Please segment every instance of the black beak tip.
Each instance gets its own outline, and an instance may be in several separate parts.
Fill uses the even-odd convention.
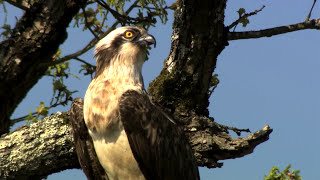
[[[149,34],[146,34],[142,36],[138,39],[138,43],[144,46],[149,46],[153,44],[155,49],[156,45],[156,41],[154,37],[155,36],[153,36]]]
[[[156,40],[153,35],[150,35],[153,41],[150,45],[153,44],[155,49],[156,47]]]

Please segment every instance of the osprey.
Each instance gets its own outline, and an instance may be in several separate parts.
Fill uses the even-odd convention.
[[[149,179],[147,180],[199,179],[199,174],[193,152],[184,134],[182,129],[178,127],[176,123],[157,106],[151,102],[145,89],[141,72],[146,56],[146,50],[149,45],[156,44],[154,37],[141,28],[131,26],[118,28],[99,41],[95,48],[96,66],[96,72],[95,77],[90,84],[87,90],[84,100],[84,120],[94,144],[94,148],[100,163],[108,176],[110,180],[114,179],[125,180],[129,179],[140,180]]]

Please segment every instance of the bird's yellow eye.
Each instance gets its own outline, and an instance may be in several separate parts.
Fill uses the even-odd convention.
[[[129,31],[128,30],[125,34],[126,39],[127,38],[131,38],[133,36],[133,32]]]

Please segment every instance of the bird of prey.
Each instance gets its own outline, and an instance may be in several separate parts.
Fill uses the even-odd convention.
[[[199,174],[195,159],[193,152],[183,131],[169,116],[151,101],[144,87],[143,77],[141,73],[143,64],[146,58],[146,51],[149,45],[156,44],[155,38],[143,29],[135,26],[128,26],[115,29],[97,43],[95,50],[96,64],[96,73],[85,94],[83,112],[85,123],[92,139],[96,153],[100,163],[108,176],[111,180],[115,179],[124,180],[130,179],[139,180],[181,180],[192,180],[199,179]]]

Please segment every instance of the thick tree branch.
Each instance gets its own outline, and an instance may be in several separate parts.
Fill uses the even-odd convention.
[[[15,179],[19,178],[30,179],[39,179],[51,174],[65,169],[76,168],[80,167],[77,159],[70,125],[69,124],[69,113],[62,113],[58,112],[34,124],[29,127],[23,126],[8,134],[3,135],[0,139],[0,168],[0,179]],[[199,166],[216,167],[221,167],[219,160],[230,159],[241,157],[252,152],[257,145],[267,140],[272,130],[268,126],[251,134],[244,138],[238,138],[234,139],[225,131],[220,128],[209,118],[197,116],[193,116],[192,121],[189,126],[186,126],[185,131],[189,139],[196,156]],[[82,101],[77,100],[80,102],[80,109]],[[86,131],[86,129],[81,130]]]
[[[14,6],[23,10],[27,11],[30,7],[29,1],[23,0],[17,1],[19,0],[5,0],[6,2]]]
[[[224,164],[219,162],[219,160],[239,158],[249,154],[253,152],[254,148],[258,145],[268,140],[271,133],[273,131],[268,125],[263,128],[262,129],[250,134],[244,138],[231,138],[230,134],[226,130],[215,123],[212,118],[203,117],[197,116],[193,116],[190,124],[186,127],[185,131],[188,137],[196,156],[199,166],[205,166],[209,168],[216,167],[220,167]]]
[[[69,113],[61,113],[59,112],[44,119],[34,124],[29,127],[23,126],[8,134],[4,134],[0,139],[0,179],[29,179],[31,180],[45,178],[47,175],[67,169],[74,168],[80,168],[73,143],[73,138],[69,124]]]
[[[250,39],[254,38],[269,37],[276,35],[283,34],[290,32],[302,30],[307,29],[315,29],[319,30],[320,28],[320,18],[316,19],[315,19],[308,21],[299,23],[291,25],[283,26],[272,28],[256,31],[233,32],[229,32],[228,35],[228,40]]]
[[[28,92],[46,72],[48,66],[39,66],[39,64],[44,63],[44,64],[52,61],[52,57],[57,51],[59,46],[67,38],[67,34],[66,30],[73,17],[78,12],[79,8],[76,1],[70,0],[57,0],[53,1],[39,0],[34,3],[24,14],[22,18],[17,23],[10,38],[0,43],[0,98],[2,103],[0,103],[0,134],[8,132],[10,123],[10,117],[12,113]]]

